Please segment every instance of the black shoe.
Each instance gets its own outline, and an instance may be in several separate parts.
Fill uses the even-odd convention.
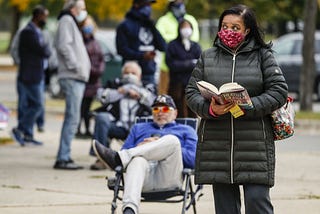
[[[107,165],[112,169],[114,170],[117,166],[122,166],[120,158],[117,152],[112,150],[112,149],[106,147],[100,143],[96,140],[93,140],[92,142],[92,146],[95,153],[100,161]]]
[[[75,135],[76,138],[82,138],[83,136],[83,135],[79,130]]]
[[[22,146],[26,145],[25,144],[25,142],[23,138],[23,133],[19,130],[17,128],[13,128],[11,131],[11,136],[15,142],[19,143]]]
[[[76,164],[71,160],[67,161],[56,161],[53,167],[55,169],[73,170],[76,170],[83,169],[83,167]]]
[[[45,131],[44,128],[45,127],[39,126],[38,128],[38,132],[43,133]]]
[[[38,146],[44,145],[43,144],[43,143],[34,139],[33,137],[26,137],[25,135],[24,141],[27,145],[28,142],[28,144],[32,144]]]
[[[128,207],[126,207],[123,212],[123,214],[135,214],[134,210],[132,208]]]
[[[84,135],[84,138],[87,139],[92,139],[93,135],[92,136],[91,132],[87,131]]]
[[[70,163],[74,163],[74,160],[70,158],[67,162]]]

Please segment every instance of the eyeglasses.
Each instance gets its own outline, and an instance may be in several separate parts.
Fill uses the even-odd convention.
[[[174,108],[167,106],[163,106],[159,107],[153,107],[152,110],[153,113],[159,113],[160,111],[164,113],[167,113],[173,110],[174,110]]]

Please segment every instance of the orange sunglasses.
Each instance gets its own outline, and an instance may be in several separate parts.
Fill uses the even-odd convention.
[[[164,113],[167,113],[175,109],[171,108],[173,107],[165,106],[162,106],[158,107],[153,107],[152,110],[153,113],[159,113],[160,111]]]

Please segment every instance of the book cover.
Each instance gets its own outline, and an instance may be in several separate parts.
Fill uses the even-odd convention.
[[[225,104],[231,102],[233,102],[238,105],[242,108],[245,109],[249,109],[253,108],[253,105],[249,95],[246,89],[242,86],[235,82],[223,84],[219,89],[215,86],[205,81],[199,81],[198,80],[197,85],[202,96],[206,98],[207,99],[211,100],[213,96],[217,103],[221,104]]]

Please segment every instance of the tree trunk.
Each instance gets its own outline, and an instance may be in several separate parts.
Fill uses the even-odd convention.
[[[313,92],[315,72],[315,61],[314,57],[315,51],[314,45],[315,41],[315,28],[316,24],[317,6],[317,0],[306,0],[305,4],[304,13],[303,46],[302,54],[303,58],[303,63],[302,68],[300,72],[300,110],[305,111],[312,111],[313,98]]]
[[[12,23],[13,23],[11,28],[10,31],[11,31],[10,34],[10,40],[8,48],[8,52],[11,46],[12,41],[15,34],[19,28],[19,24],[21,17],[21,13],[17,7],[13,7],[12,10],[13,10],[12,17],[12,21],[13,19]]]

